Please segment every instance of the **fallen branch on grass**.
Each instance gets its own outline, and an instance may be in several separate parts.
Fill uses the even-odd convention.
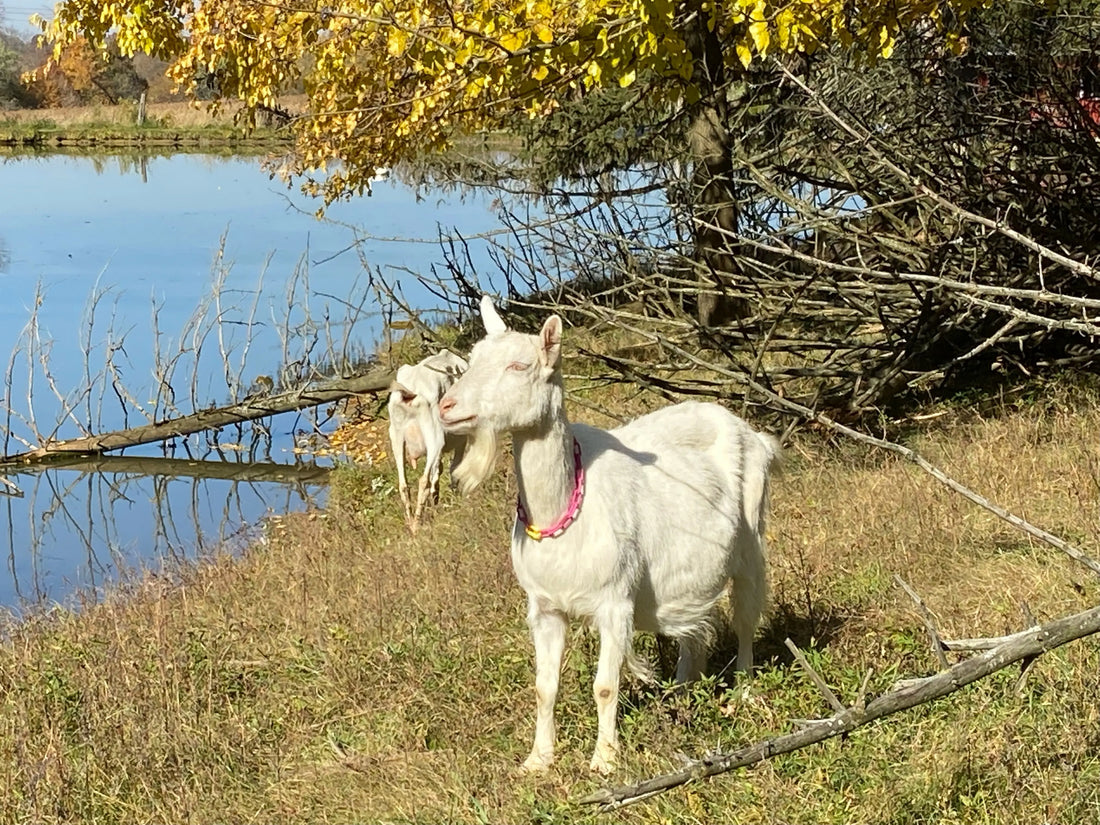
[[[361,376],[316,382],[304,388],[275,394],[252,397],[231,405],[199,411],[188,415],[131,428],[58,442],[49,441],[34,449],[0,458],[0,467],[17,466],[49,461],[61,456],[98,454],[136,445],[159,442],[199,432],[337,401],[355,394],[383,391],[389,387],[393,374],[390,370],[380,368]]]
[[[1016,662],[1035,657],[1075,640],[1100,632],[1100,605],[1091,609],[1006,637],[992,648],[929,677],[906,681],[903,685],[864,703],[859,702],[825,719],[817,720],[798,731],[753,744],[728,753],[712,755],[692,762],[686,768],[632,785],[602,789],[581,800],[582,804],[595,804],[607,811],[640,801],[689,782],[731,771],[847,733],[876,720],[950,694]]]

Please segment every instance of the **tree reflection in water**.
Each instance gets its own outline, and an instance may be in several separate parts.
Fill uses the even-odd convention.
[[[0,535],[7,537],[7,575],[0,577],[0,605],[11,610],[92,597],[127,572],[196,558],[211,550],[242,552],[256,537],[265,514],[302,510],[322,501],[330,468],[307,464],[292,465],[261,462],[228,463],[221,461],[128,456],[81,459],[10,476],[25,494],[22,498],[4,497],[0,509]]]

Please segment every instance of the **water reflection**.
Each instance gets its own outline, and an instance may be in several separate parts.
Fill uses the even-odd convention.
[[[429,274],[450,269],[439,236],[447,237],[482,269],[491,271],[504,238],[487,244],[506,205],[484,192],[459,193],[390,178],[376,183],[372,196],[331,205],[323,222],[313,216],[316,205],[269,177],[258,158],[166,151],[163,155],[87,154],[0,155],[0,194],[0,224],[6,258],[0,318],[0,452],[15,453],[51,438],[64,439],[170,418],[230,402],[254,391],[297,387],[339,372],[374,352],[392,317],[381,301],[383,280],[429,325],[435,318],[424,310],[441,305]],[[164,447],[173,457],[239,462],[226,477],[208,463],[67,465],[12,477],[26,497],[0,499],[0,556],[7,550],[9,577],[0,570],[0,606],[67,598],[78,587],[101,587],[123,568],[194,553],[225,540],[241,541],[241,525],[255,522],[267,512],[302,508],[323,493],[323,479],[303,470],[288,476],[253,477],[236,450],[254,448],[261,461],[292,461],[301,433],[316,433],[323,410],[277,417],[267,429],[249,427],[196,436]]]
[[[257,514],[296,511],[322,502],[330,469],[306,463],[293,465],[266,462],[197,460],[134,456],[78,458],[8,476],[23,492],[23,498],[4,497],[0,506],[0,535],[6,539],[8,576],[0,576],[0,603],[13,608],[65,600],[75,591],[98,591],[127,570],[160,566],[164,561],[192,558],[215,546],[240,551],[255,538]]]

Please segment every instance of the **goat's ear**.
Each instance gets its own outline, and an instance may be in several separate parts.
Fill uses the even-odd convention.
[[[416,393],[394,380],[391,384],[389,390],[391,397],[391,401],[395,400],[392,397],[393,393],[399,393],[401,403],[407,404],[416,398]]]
[[[540,332],[540,359],[545,366],[555,367],[560,361],[562,329],[562,322],[559,316],[553,314],[544,324]]]
[[[487,334],[494,334],[504,332],[508,329],[506,325],[497,312],[489,295],[485,294],[481,297],[480,310],[484,326]]]

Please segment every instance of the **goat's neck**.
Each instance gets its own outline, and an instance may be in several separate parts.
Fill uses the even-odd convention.
[[[545,527],[558,519],[567,507],[574,487],[575,472],[572,429],[562,409],[537,428],[513,433],[513,447],[519,496],[532,523],[537,526]]]

